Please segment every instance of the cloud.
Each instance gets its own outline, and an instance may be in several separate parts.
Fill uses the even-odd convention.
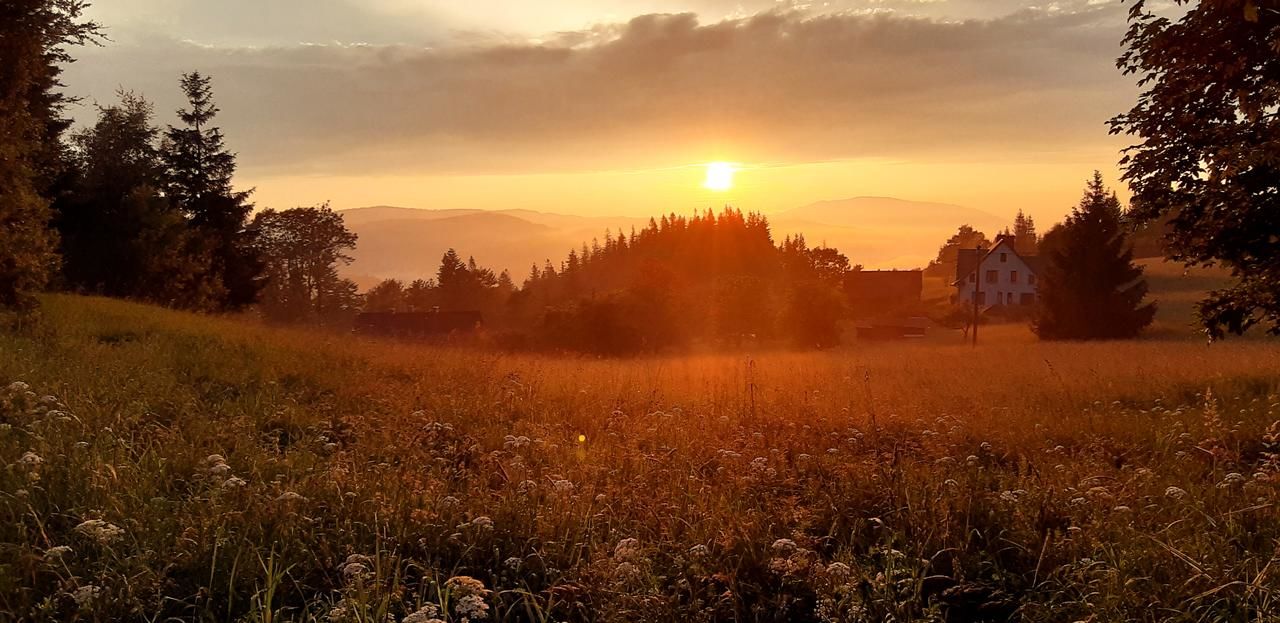
[[[994,152],[1036,154],[1093,145],[1106,140],[1105,120],[1128,106],[1134,90],[1113,67],[1123,29],[1122,8],[1073,1],[988,19],[949,21],[862,10],[822,14],[786,10],[704,24],[694,14],[655,14],[544,38],[542,43],[479,43],[432,48],[398,45],[328,44],[225,48],[157,38],[90,52],[67,73],[73,91],[104,99],[119,85],[136,88],[157,101],[158,111],[175,109],[178,73],[195,69],[213,74],[225,132],[246,166],[259,173],[484,173],[640,167],[700,158],[795,162],[862,157],[975,159]]]

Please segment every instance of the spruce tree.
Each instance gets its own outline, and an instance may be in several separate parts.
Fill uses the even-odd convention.
[[[1134,264],[1132,250],[1121,225],[1122,210],[1116,195],[1105,188],[1100,173],[1095,172],[1080,203],[1064,223],[1055,227],[1045,236],[1041,246],[1044,260],[1039,283],[1040,302],[1032,325],[1039,338],[1048,340],[1069,339],[1079,340],[1132,338],[1152,322],[1156,307],[1154,303],[1143,303],[1148,290],[1142,269]]]
[[[97,41],[101,36],[98,25],[81,20],[85,4],[77,0],[7,0],[0,4],[0,81],[0,308],[29,309],[35,305],[34,293],[44,287],[57,265],[57,236],[49,226],[51,217],[50,200],[55,182],[65,167],[65,151],[60,137],[69,124],[61,112],[69,99],[59,92],[59,66],[72,61],[66,47]]]
[[[237,309],[255,302],[262,283],[263,264],[257,253],[252,229],[248,227],[248,218],[254,206],[247,201],[251,191],[235,191],[231,185],[236,166],[235,155],[226,149],[221,129],[211,124],[219,111],[213,102],[209,76],[194,72],[182,76],[181,85],[189,106],[177,112],[182,126],[169,126],[161,149],[167,173],[166,195],[187,214],[206,246],[211,260],[210,273],[222,293],[219,308]]]

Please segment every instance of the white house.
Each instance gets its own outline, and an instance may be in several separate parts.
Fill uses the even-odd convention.
[[[1039,260],[1037,256],[1021,257],[1016,251],[1013,236],[999,235],[991,249],[964,249],[959,252],[953,302],[972,304],[976,293],[979,306],[1028,306],[1036,303]]]

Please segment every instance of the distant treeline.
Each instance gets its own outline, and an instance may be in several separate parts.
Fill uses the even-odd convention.
[[[405,284],[389,279],[369,290],[364,308],[371,311],[443,309],[476,309],[484,313],[491,333],[510,346],[561,349],[614,354],[682,349],[697,344],[716,346],[783,342],[809,348],[836,345],[849,310],[843,289],[847,273],[860,269],[834,248],[809,248],[802,236],[774,243],[765,217],[726,208],[718,214],[708,211],[690,217],[666,215],[637,230],[605,234],[605,239],[570,251],[563,263],[535,265],[519,289],[505,273],[497,275],[471,261],[464,264],[453,250],[445,254],[437,277]]]

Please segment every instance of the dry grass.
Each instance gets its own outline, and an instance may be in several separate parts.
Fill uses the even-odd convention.
[[[1273,621],[1280,617],[1277,514],[1280,347],[1271,342],[1148,341],[1110,344],[891,344],[830,353],[684,357],[619,361],[523,356],[357,341],[348,337],[269,329],[100,299],[50,297],[41,326],[0,336],[0,458],[8,466],[0,475],[0,618],[43,620],[399,620],[800,621],[1018,620],[1031,621]]]

